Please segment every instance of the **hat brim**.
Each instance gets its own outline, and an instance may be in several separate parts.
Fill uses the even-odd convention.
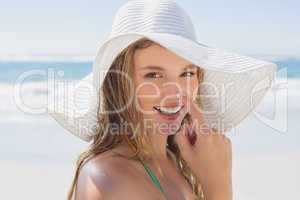
[[[55,98],[57,101],[51,103],[48,109],[49,114],[65,128],[75,135],[88,142],[95,133],[95,128],[99,125],[97,121],[98,98],[95,93],[91,95],[91,90],[81,86],[89,84],[94,87],[94,91],[98,91],[105,77],[107,71],[118,54],[129,45],[142,38],[147,38],[159,44],[179,56],[198,66],[204,70],[204,80],[200,90],[201,107],[204,115],[210,125],[218,131],[228,131],[236,126],[251,113],[260,102],[270,87],[274,78],[277,69],[277,65],[273,63],[234,53],[215,48],[209,46],[177,35],[162,33],[141,33],[133,32],[109,38],[103,42],[97,52],[93,65],[93,71],[76,85],[73,91],[69,92],[67,100],[65,96],[59,99]]]

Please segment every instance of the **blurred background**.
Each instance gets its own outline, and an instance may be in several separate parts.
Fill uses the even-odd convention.
[[[34,0],[19,1],[15,0],[0,0],[0,132],[0,199],[11,200],[22,199],[39,200],[65,199],[72,180],[78,155],[87,147],[87,143],[74,136],[64,129],[45,112],[48,95],[51,91],[47,84],[47,76],[50,71],[60,75],[61,79],[76,82],[91,72],[92,63],[98,47],[109,33],[115,12],[126,0],[107,1],[95,0],[46,0],[42,1]],[[271,89],[263,101],[250,116],[239,125],[229,137],[232,139],[234,154],[233,161],[234,195],[237,200],[284,200],[300,200],[300,103],[300,14],[300,2],[295,0],[278,1],[264,0],[259,1],[231,0],[224,1],[204,0],[176,1],[189,13],[194,23],[198,38],[201,43],[265,60],[275,62],[279,67],[276,79]]]

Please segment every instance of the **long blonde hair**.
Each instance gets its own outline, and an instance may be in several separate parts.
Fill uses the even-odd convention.
[[[94,157],[104,152],[114,148],[124,140],[134,151],[134,155],[130,157],[125,157],[131,160],[137,160],[141,159],[141,152],[144,155],[151,154],[153,150],[147,139],[143,133],[144,128],[143,123],[140,123],[142,116],[136,109],[134,99],[132,103],[128,104],[132,95],[133,89],[128,81],[129,80],[120,73],[109,73],[116,70],[126,74],[132,79],[134,74],[133,67],[133,57],[136,50],[146,48],[155,43],[147,38],[143,38],[126,47],[116,58],[112,64],[104,80],[99,92],[101,95],[98,108],[97,116],[99,127],[96,134],[94,136],[91,144],[85,152],[81,153],[77,161],[75,174],[68,196],[68,200],[72,200],[75,193],[79,174],[81,169],[85,163]],[[185,161],[181,156],[179,148],[175,143],[172,137],[168,137],[167,146],[168,151],[173,153],[177,166],[180,172],[191,187],[194,193],[198,198],[196,199],[203,199],[202,194],[199,189],[199,182]],[[125,122],[133,126],[129,126],[125,133],[116,134],[109,134],[111,129],[110,125],[113,123],[120,125]],[[199,68],[197,74],[200,83],[203,79],[203,70]],[[126,106],[126,109],[116,113],[108,113],[108,111],[113,111],[120,110]],[[189,120],[190,116],[186,115],[185,120]],[[133,136],[126,133],[134,133],[134,138]]]

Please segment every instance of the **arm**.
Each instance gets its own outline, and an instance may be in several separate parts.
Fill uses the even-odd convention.
[[[93,163],[89,163],[89,162],[84,165],[80,171],[78,178],[77,186],[75,194],[75,200],[83,200],[87,199],[92,200],[103,200],[104,198],[104,194],[105,186],[105,182],[107,182],[110,180],[105,176],[101,176],[101,174],[105,174],[101,168],[96,168],[97,166]]]
[[[211,129],[210,128],[201,112],[198,112],[195,104],[191,103],[191,108],[192,124],[183,124],[180,130],[175,134],[175,141],[177,144],[183,157],[199,180],[206,200],[232,200],[232,151],[230,139],[225,136],[225,134],[218,133]]]

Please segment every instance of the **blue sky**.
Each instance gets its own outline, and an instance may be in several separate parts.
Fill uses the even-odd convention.
[[[117,10],[127,0],[115,0],[111,1],[95,0],[28,0],[24,1],[16,0],[0,0],[0,55],[95,55],[98,46],[107,34],[109,33],[114,15]],[[208,45],[246,54],[264,55],[285,55],[300,56],[300,1],[294,0],[278,1],[280,0],[247,0],[230,0],[224,1],[202,0],[176,0],[181,6],[189,12],[194,23],[199,41]]]

